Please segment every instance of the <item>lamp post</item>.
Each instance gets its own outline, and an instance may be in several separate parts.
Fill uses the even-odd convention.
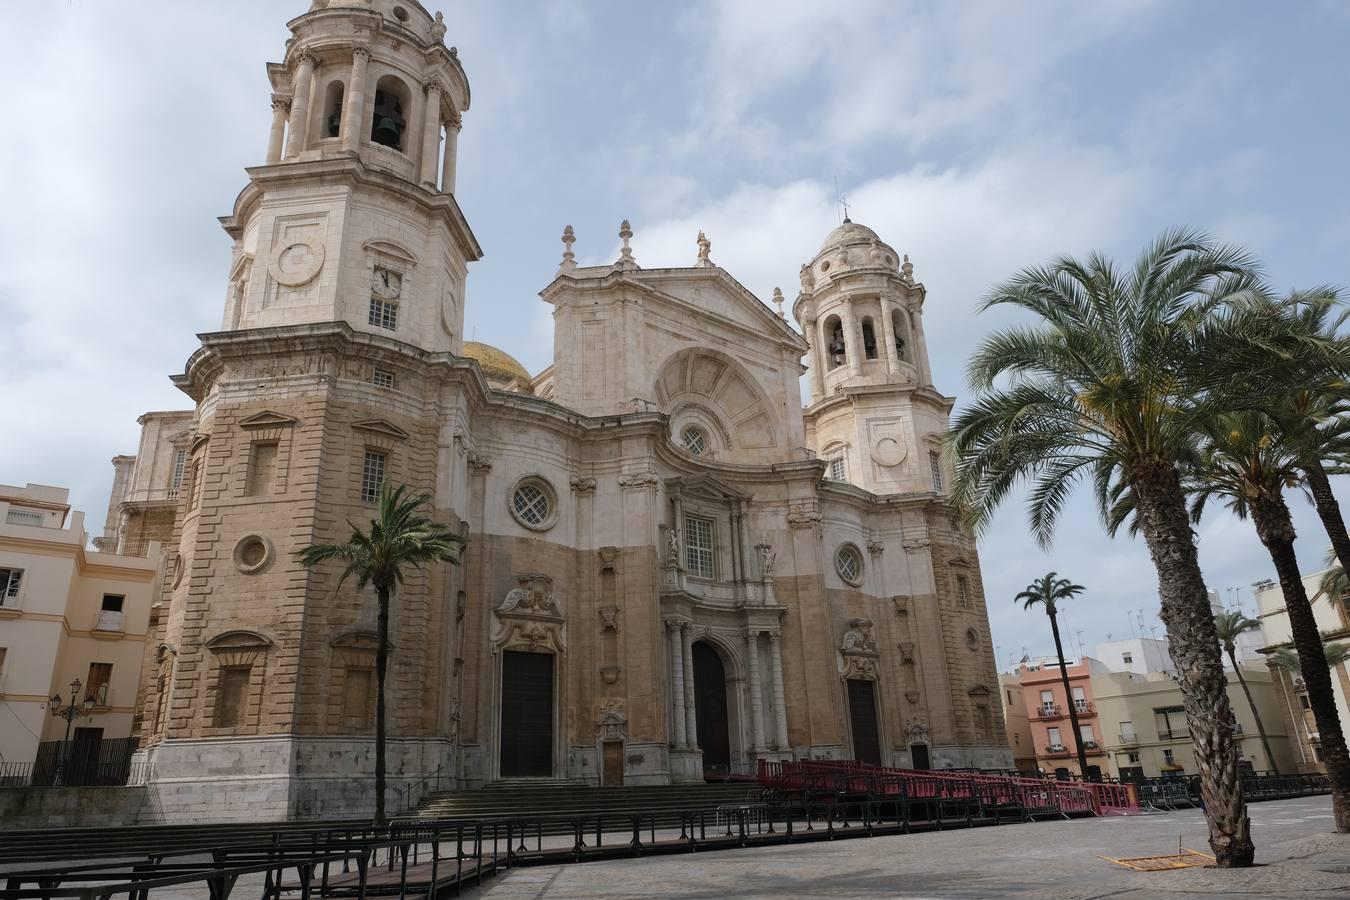
[[[90,714],[95,706],[95,698],[87,695],[82,703],[76,703],[82,684],[77,677],[70,685],[71,695],[69,705],[62,706],[62,697],[54,693],[49,701],[49,707],[54,717],[66,720],[65,736],[58,750],[58,760],[54,783],[58,785],[64,784],[67,746],[73,721],[81,716]]]

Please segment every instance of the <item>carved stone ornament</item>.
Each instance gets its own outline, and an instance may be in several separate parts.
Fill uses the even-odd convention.
[[[620,671],[620,667],[616,666],[605,666],[600,669],[600,673],[603,681],[607,684],[612,685],[618,682]]]
[[[911,664],[914,662],[914,657],[915,643],[911,641],[906,641],[898,643],[898,648],[900,652],[902,663]]]
[[[325,248],[323,242],[317,238],[311,238],[309,242],[299,241],[278,248],[269,265],[269,273],[278,284],[289,287],[296,287],[308,283],[318,274],[324,263],[325,257]]]
[[[918,553],[928,549],[930,546],[930,541],[924,537],[920,539],[914,539],[905,541],[903,546],[906,551],[912,553]]]
[[[496,628],[492,640],[494,650],[516,649],[531,652],[565,653],[564,618],[552,590],[552,579],[547,575],[532,574],[517,576],[519,586],[509,592],[494,614]]]
[[[920,698],[920,692],[917,690],[912,689],[904,691],[904,695],[908,703],[913,704],[917,704]]]
[[[884,435],[877,439],[871,450],[871,457],[878,465],[889,468],[899,465],[904,461],[907,455],[907,448],[901,435]]]
[[[878,540],[869,540],[866,545],[868,552],[873,556],[878,556],[884,551],[885,547],[884,543]]]
[[[622,741],[626,739],[626,718],[623,702],[618,700],[611,700],[600,706],[598,712],[597,733],[599,741]]]
[[[599,608],[599,614],[602,620],[602,631],[619,632],[619,627],[617,615],[618,610],[616,606],[604,606]]]
[[[796,528],[819,527],[822,522],[822,516],[817,506],[813,503],[800,505],[789,512],[787,519],[790,526]]]
[[[856,618],[850,620],[842,639],[839,651],[842,659],[842,668],[841,677],[845,679],[857,679],[878,680],[877,661],[879,654],[876,642],[872,635],[873,622],[867,619]]]
[[[672,566],[679,567],[682,541],[682,530],[677,528],[669,529],[666,533],[667,541],[666,564]]]
[[[653,473],[645,472],[622,476],[619,480],[621,487],[627,489],[638,489],[657,486],[661,483],[661,479]]]
[[[915,717],[907,720],[905,729],[905,733],[911,741],[924,741],[928,740],[929,730],[925,717]]]
[[[577,477],[575,476],[570,479],[570,485],[573,491],[579,494],[593,493],[596,487],[596,479],[588,477]]]
[[[896,616],[909,616],[910,602],[911,598],[907,595],[895,595],[892,598]]]
[[[602,572],[613,572],[618,555],[618,548],[613,546],[598,547],[598,554],[600,558],[600,567]]]
[[[754,546],[759,554],[761,566],[761,576],[764,581],[772,580],[774,567],[776,559],[776,553],[773,551],[772,546],[766,543],[761,543]]]
[[[485,473],[492,468],[492,464],[489,458],[475,452],[470,452],[467,457],[467,463],[470,469],[477,473]]]

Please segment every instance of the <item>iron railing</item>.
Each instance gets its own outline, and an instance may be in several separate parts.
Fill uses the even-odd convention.
[[[75,739],[68,741],[49,741],[39,744],[35,760],[30,762],[0,762],[0,788],[67,786],[118,786],[142,781],[141,763],[133,764],[132,758],[138,744],[135,738],[103,739],[88,743]]]

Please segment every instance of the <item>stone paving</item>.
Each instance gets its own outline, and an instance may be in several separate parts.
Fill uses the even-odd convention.
[[[1116,858],[1174,853],[1179,845],[1208,852],[1204,819],[1197,809],[1153,815],[1030,824],[627,860],[516,869],[501,874],[465,895],[499,900],[644,897],[705,898],[739,897],[922,898],[1054,897],[1063,900],[1239,894],[1248,897],[1350,898],[1350,837],[1333,834],[1329,796],[1254,804],[1251,809],[1259,866],[1245,870],[1196,869],[1151,873],[1129,871],[1098,858],[1098,854]]]

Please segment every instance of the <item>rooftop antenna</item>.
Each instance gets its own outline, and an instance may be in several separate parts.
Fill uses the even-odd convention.
[[[1079,649],[1079,654],[1080,658],[1084,656],[1083,643],[1082,639],[1084,632],[1083,630],[1079,630],[1076,632]]]
[[[1127,620],[1129,623],[1131,630],[1132,637],[1138,637],[1133,617],[1128,610],[1127,612]]]

